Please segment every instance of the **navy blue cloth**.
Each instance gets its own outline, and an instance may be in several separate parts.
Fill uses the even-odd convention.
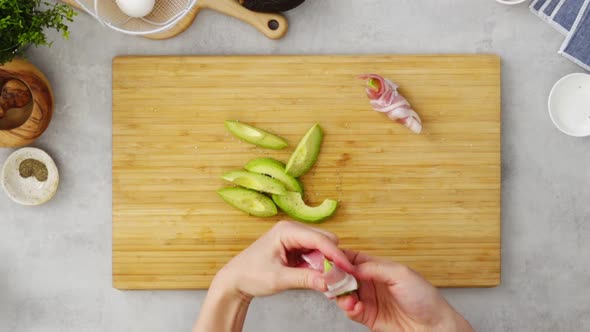
[[[560,2],[560,0],[548,0],[542,10],[543,15],[550,18],[554,11],[557,7]]]
[[[538,13],[544,5],[547,0],[534,0],[530,7],[532,11]]]
[[[564,0],[560,6],[556,10],[551,21],[562,32],[567,35],[567,34],[571,29],[585,1],[586,0]]]
[[[573,25],[569,34],[562,46],[560,52],[562,55],[588,70],[590,70],[590,0],[585,0],[583,5],[577,18]]]
[[[566,38],[561,47],[559,53],[590,72],[590,0],[534,0],[529,7],[531,11],[550,24],[556,29],[566,36]]]

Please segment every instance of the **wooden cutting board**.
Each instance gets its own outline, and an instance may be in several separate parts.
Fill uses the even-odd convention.
[[[247,216],[225,204],[214,192],[227,185],[220,178],[224,172],[240,168],[254,157],[267,156],[287,160],[293,147],[278,152],[259,149],[233,138],[224,127],[224,119],[237,119],[283,135],[294,146],[313,123],[320,123],[326,134],[321,156],[313,171],[303,178],[309,203],[319,203],[325,198],[341,199],[341,206],[336,216],[320,226],[339,235],[343,247],[393,259],[413,267],[438,286],[494,286],[500,283],[500,130],[500,59],[490,55],[451,55],[447,56],[272,56],[212,57],[118,57],[113,61],[113,284],[118,289],[207,289],[215,271],[285,216],[264,220]],[[379,73],[396,81],[424,121],[424,133],[418,136],[371,109],[357,75],[369,72]]]

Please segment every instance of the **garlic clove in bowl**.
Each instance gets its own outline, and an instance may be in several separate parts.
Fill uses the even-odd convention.
[[[141,18],[147,16],[154,10],[155,4],[155,0],[116,0],[117,5],[122,12],[130,17],[137,18]]]

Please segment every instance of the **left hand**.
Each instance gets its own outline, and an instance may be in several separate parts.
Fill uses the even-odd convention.
[[[322,292],[328,290],[322,273],[311,269],[297,267],[302,264],[301,254],[314,250],[319,250],[339,267],[348,272],[352,272],[354,268],[345,255],[337,246],[338,240],[337,236],[329,232],[297,223],[284,221],[279,223],[255,242],[248,248],[235,257],[219,271],[214,280],[212,287],[221,287],[248,302],[254,297],[272,295],[290,289],[310,289]]]

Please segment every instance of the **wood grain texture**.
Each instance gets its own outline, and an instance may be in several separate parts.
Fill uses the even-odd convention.
[[[0,66],[0,106],[2,110],[0,118],[0,147],[18,147],[30,144],[42,135],[48,127],[52,117],[54,104],[53,92],[47,78],[41,71],[28,61],[21,59],[15,59],[10,62]],[[18,90],[23,88],[27,89],[27,95],[23,98],[23,92]],[[15,94],[22,95],[16,98]],[[22,103],[28,104],[26,107]]]
[[[147,35],[143,36],[150,39],[159,40],[173,38],[186,30],[191,26],[199,12],[203,9],[212,9],[241,20],[253,26],[270,39],[280,39],[288,32],[288,21],[282,14],[266,13],[259,13],[251,11],[243,7],[235,0],[199,0],[187,15],[174,26],[167,30],[162,32]],[[63,2],[78,9],[81,9],[80,5],[74,0],[60,0]],[[271,29],[269,25],[270,21],[275,21],[277,25],[275,29]]]
[[[342,203],[336,216],[320,226],[339,235],[343,247],[393,259],[412,266],[438,286],[496,286],[500,281],[500,63],[498,56],[348,56],[212,57],[119,57],[113,62],[113,286],[122,289],[206,289],[217,270],[284,216],[266,220],[249,217],[225,204],[214,191],[227,185],[219,178],[224,172],[242,167],[247,161],[260,156],[271,156],[285,161],[300,138],[312,124],[320,122],[326,134],[322,152],[315,168],[304,178],[307,200],[315,204],[326,198],[338,198]],[[379,73],[396,81],[424,121],[424,134],[416,135],[371,109],[357,75],[369,72]],[[292,146],[280,152],[259,149],[233,138],[223,126],[226,119],[237,119],[283,135]]]

